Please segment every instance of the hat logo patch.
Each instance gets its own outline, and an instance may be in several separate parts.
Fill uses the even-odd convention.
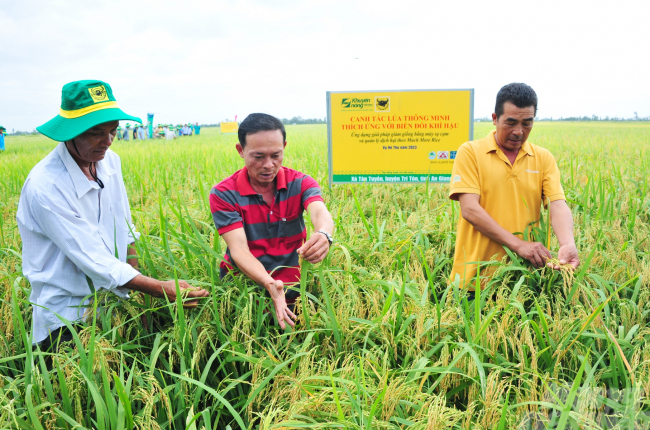
[[[102,85],[101,85],[96,87],[90,88],[88,90],[92,98],[95,103],[107,101],[109,100],[107,92],[104,86]]]

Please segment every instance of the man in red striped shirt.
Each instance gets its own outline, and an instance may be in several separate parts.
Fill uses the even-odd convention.
[[[220,269],[222,278],[231,271],[238,270],[267,290],[274,304],[277,321],[283,330],[287,324],[294,326],[293,306],[299,294],[296,290],[285,291],[284,284],[297,284],[300,278],[299,255],[312,264],[322,261],[326,256],[332,242],[333,220],[323,201],[320,187],[314,179],[303,173],[282,166],[286,137],[286,132],[282,123],[276,118],[266,114],[257,113],[249,115],[239,126],[237,151],[244,160],[245,167],[222,181],[212,189],[210,196],[210,206],[216,228],[228,247]],[[315,232],[305,243],[306,231],[303,215],[304,209],[309,212]]]

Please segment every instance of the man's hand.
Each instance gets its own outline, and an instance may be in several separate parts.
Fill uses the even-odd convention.
[[[313,264],[321,262],[327,255],[330,247],[329,242],[324,234],[316,232],[312,234],[309,240],[304,244],[297,251],[304,259]]]
[[[550,214],[553,229],[560,244],[561,245],[558,252],[558,258],[561,264],[570,264],[575,271],[580,263],[577,247],[576,249],[573,233],[573,220],[572,213],[565,200],[557,200],[550,203]],[[555,270],[561,269],[559,265],[553,265]]]
[[[276,319],[283,330],[286,328],[285,322],[292,327],[295,326],[294,320],[297,319],[296,315],[289,309],[286,303],[283,281],[279,280],[274,280],[268,283],[265,287],[270,294],[275,308]]]
[[[552,258],[551,254],[545,246],[539,242],[534,242],[520,241],[516,249],[512,249],[520,256],[528,260],[535,268],[539,268],[543,267],[548,259]]]
[[[577,247],[573,244],[569,244],[560,247],[558,253],[558,257],[560,264],[570,264],[574,270],[577,269],[580,263]],[[561,266],[557,265],[553,265],[549,263],[547,265],[555,270],[559,270]]]
[[[188,299],[208,297],[209,293],[205,290],[197,287],[193,287],[183,280],[178,280],[179,289],[184,299]],[[170,302],[176,302],[176,283],[173,279],[169,281],[162,281],[162,296],[166,296]],[[190,300],[188,301],[183,301],[183,308],[195,308],[198,304],[198,300]]]
[[[298,254],[311,263],[314,264],[321,262],[328,254],[330,246],[329,242],[324,234],[317,232],[320,230],[327,232],[328,234],[332,234],[334,230],[334,224],[331,215],[327,209],[326,205],[321,201],[317,200],[311,202],[307,208],[315,231],[306,243],[297,250]]]

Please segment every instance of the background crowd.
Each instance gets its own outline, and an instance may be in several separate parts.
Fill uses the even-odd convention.
[[[200,135],[200,127],[197,122],[193,126],[191,123],[175,125],[169,124],[159,124],[152,128],[153,133],[150,133],[148,125],[143,125],[136,122],[132,127],[130,123],[126,123],[125,127],[118,126],[116,136],[118,140],[124,140],[128,141],[132,140],[159,139],[173,140],[185,136]]]

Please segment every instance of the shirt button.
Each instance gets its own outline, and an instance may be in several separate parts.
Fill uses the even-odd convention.
[[[273,211],[271,211],[270,214],[271,216],[273,213]]]

